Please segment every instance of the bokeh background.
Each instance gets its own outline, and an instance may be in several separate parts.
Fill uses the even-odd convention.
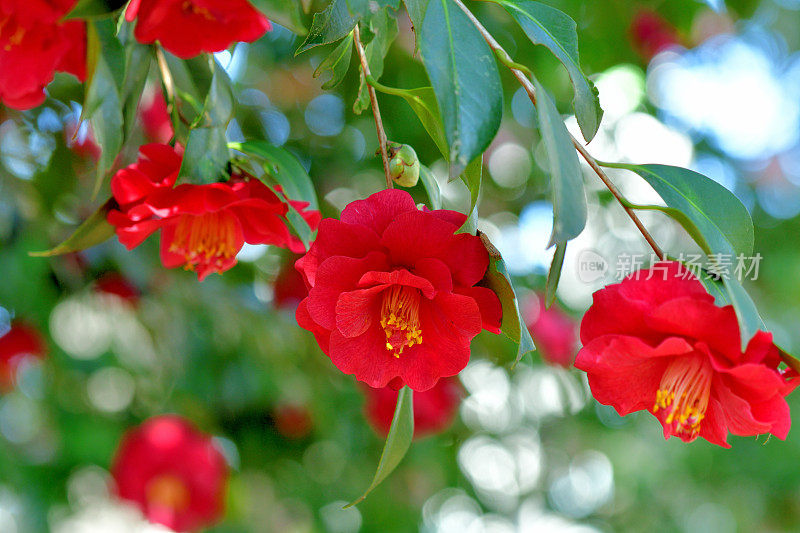
[[[457,532],[462,533],[640,531],[764,532],[800,531],[800,431],[793,429],[786,441],[733,437],[730,451],[702,442],[663,441],[660,425],[647,413],[623,417],[592,400],[582,373],[554,364],[538,353],[511,370],[516,348],[509,339],[484,332],[474,341],[471,364],[460,374],[464,397],[454,424],[441,434],[417,441],[397,471],[356,508],[340,509],[368,486],[384,442],[364,420],[362,391],[352,378],[337,371],[293,317],[292,257],[277,248],[245,246],[234,269],[199,284],[191,273],[162,269],[154,239],[130,253],[114,240],[81,253],[49,259],[30,258],[27,252],[50,248],[92,212],[93,158],[85,125],[73,140],[83,90],[72,77],[58,75],[45,105],[28,112],[0,111],[0,331],[13,316],[39,328],[47,340],[47,357],[21,367],[16,389],[0,396],[0,533],[163,532],[109,495],[109,464],[123,431],[151,416],[169,412],[184,415],[214,437],[232,467],[226,518],[214,532]],[[579,23],[581,62],[598,86],[606,117],[589,151],[600,160],[682,165],[706,174],[734,192],[750,210],[756,226],[756,251],[763,256],[757,278],[746,285],[779,342],[790,350],[800,350],[800,244],[800,4],[797,0],[715,1],[552,0]],[[371,115],[351,112],[359,84],[355,68],[335,91],[322,91],[312,72],[325,55],[317,52],[294,57],[299,38],[279,25],[262,40],[216,55],[237,85],[239,100],[237,117],[228,130],[229,140],[264,138],[295,153],[313,177],[324,216],[336,216],[347,203],[381,189],[383,180]],[[545,248],[552,220],[545,156],[536,131],[537,113],[509,73],[504,72],[505,111],[502,129],[486,155],[479,224],[501,250],[534,322],[551,255]],[[557,303],[576,325],[597,289],[615,279],[620,256],[648,253],[639,233],[588,171],[590,216],[586,231],[569,247]],[[515,60],[531,67],[568,112],[572,93],[565,70],[543,49],[532,46],[501,8],[474,1],[470,5]],[[469,194],[460,182],[446,183],[446,165],[402,98],[378,95],[390,139],[412,145],[439,180],[446,208],[466,210]],[[382,83],[406,88],[428,85],[406,17],[400,15],[400,34],[387,56]],[[642,215],[661,245],[674,254],[693,251],[691,243],[667,218]],[[612,175],[632,201],[658,201],[642,181],[621,171]],[[588,252],[603,258],[609,269],[594,280],[579,274]],[[120,157],[130,163],[139,145],[134,141]],[[411,191],[420,202],[427,199],[420,185]]]

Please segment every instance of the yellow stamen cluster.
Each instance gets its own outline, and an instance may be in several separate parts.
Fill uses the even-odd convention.
[[[187,262],[185,266],[186,270],[195,270],[198,265],[208,265],[218,271],[232,258],[239,252],[236,246],[236,221],[232,214],[222,212],[215,212],[198,216],[192,215],[183,215],[176,228],[174,239],[169,249],[170,252],[185,256]]]
[[[667,415],[664,421],[664,425],[671,425],[674,434],[687,436],[693,438],[699,434],[701,426],[709,402],[712,372],[709,362],[704,358],[694,355],[677,359],[669,366],[665,372],[656,395],[655,403],[652,410],[655,414],[660,410],[664,410]]]
[[[386,334],[386,348],[394,357],[399,358],[406,347],[422,344],[422,332],[420,328],[419,313],[420,295],[418,289],[405,286],[395,285],[388,289],[384,293],[380,325]]]
[[[4,47],[4,51],[10,51],[14,46],[18,46],[22,41],[24,37],[25,33],[25,29],[20,26],[15,30],[14,34],[9,37],[8,41]],[[0,23],[0,29],[1,31],[3,26],[4,26],[8,19],[7,18],[6,22]]]

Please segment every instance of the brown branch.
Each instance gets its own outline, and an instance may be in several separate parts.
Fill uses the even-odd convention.
[[[589,154],[585,148],[574,136],[570,135],[576,149],[604,184],[626,212],[660,260],[665,260],[665,255],[634,211],[627,205],[619,191],[593,157]],[[459,0],[453,0],[471,21],[481,34],[489,46],[498,56],[501,62],[508,67],[525,90],[533,104],[536,105],[535,89],[533,84],[523,71],[513,66],[509,55],[467,7]]]
[[[360,30],[357,23],[354,29],[354,41],[361,65],[365,81],[366,86],[370,100],[376,127],[377,136],[386,180],[386,187],[389,189],[393,188],[393,183],[391,178],[387,145],[388,141],[383,124],[375,90],[366,80],[370,78],[371,74],[368,63],[360,37]]]

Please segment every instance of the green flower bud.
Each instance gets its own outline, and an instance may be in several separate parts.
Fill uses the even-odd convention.
[[[420,165],[417,155],[413,148],[409,145],[396,143],[390,143],[388,150],[390,158],[389,165],[390,175],[396,184],[403,187],[412,187],[416,185],[419,179]]]

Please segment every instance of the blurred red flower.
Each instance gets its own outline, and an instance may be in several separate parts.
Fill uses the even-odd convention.
[[[375,388],[407,385],[417,391],[431,389],[441,377],[456,375],[469,361],[471,339],[484,328],[498,334],[502,310],[497,296],[488,288],[477,286],[488,268],[489,256],[479,237],[468,234],[454,234],[466,219],[464,214],[446,210],[420,211],[409,194],[400,190],[384,190],[362,200],[352,202],[342,211],[341,220],[325,219],[320,224],[317,238],[306,255],[296,262],[310,290],[308,297],[301,302],[296,314],[299,325],[312,332],[323,350],[340,370]]]
[[[134,35],[139,42],[150,44],[157,40],[166,49],[180,58],[188,59],[204,52],[218,52],[224,50],[236,41],[253,42],[265,34],[271,27],[269,20],[246,0],[132,0],[128,6],[125,17],[129,23],[137,19]]]
[[[80,157],[94,160],[98,160],[101,155],[101,148],[96,142],[93,132],[90,125],[87,120],[81,123],[74,119],[67,122],[64,129],[65,140],[71,151]]]
[[[80,21],[60,22],[61,18],[76,4],[77,0],[0,0],[0,101],[7,106],[21,110],[33,108],[41,104],[45,98],[44,88],[52,81],[55,71],[71,72],[83,82],[86,72],[86,38],[85,23]]]
[[[120,243],[132,250],[157,230],[161,230],[161,261],[166,268],[184,267],[188,270],[196,271],[201,281],[213,272],[222,273],[236,264],[236,256],[245,242],[252,244],[269,244],[286,247],[296,252],[304,251],[303,242],[289,233],[284,217],[287,211],[287,203],[261,182],[234,176],[228,182],[197,185],[183,184],[174,187],[183,158],[169,145],[151,144],[140,147],[139,161],[115,173],[111,182],[112,194],[120,207],[108,213],[108,222],[115,226]],[[286,200],[302,214],[314,230],[319,220],[318,211],[304,211],[309,203]],[[278,187],[274,188],[279,194],[282,190]]]
[[[22,322],[14,322],[6,333],[0,337],[0,391],[7,392],[15,387],[17,370],[22,362],[29,358],[35,358],[40,359],[44,357],[46,352],[45,342],[38,330]]]
[[[174,415],[164,415],[151,418],[138,427],[131,429],[123,436],[112,463],[111,473],[115,483],[116,495],[138,506],[149,521],[163,525],[177,531],[194,531],[210,526],[224,515],[226,484],[229,476],[228,467],[224,457],[214,444],[210,436],[198,431],[187,419]]]
[[[141,100],[139,110],[139,117],[141,121],[143,130],[147,138],[154,143],[161,143],[166,144],[171,140],[174,134],[170,116],[168,112],[167,104],[162,92],[158,88],[150,91]]]
[[[457,378],[446,378],[441,380],[431,389],[413,394],[414,417],[414,438],[419,438],[441,432],[453,422],[462,396],[463,390]],[[366,417],[374,429],[384,437],[388,434],[394,414],[398,395],[398,391],[390,387],[376,389],[368,386],[363,386],[367,402],[364,407]]]
[[[548,309],[545,304],[544,295],[537,295],[529,299],[525,307],[525,317],[529,330],[538,350],[546,362],[567,368],[573,364],[577,349],[577,325],[575,321],[555,304]]]
[[[294,266],[295,262],[301,256],[297,255],[293,255],[289,259],[282,264],[274,283],[274,296],[273,300],[275,307],[296,309],[298,304],[308,295],[308,290],[302,276]]]
[[[118,298],[122,301],[127,303],[134,307],[138,305],[140,293],[136,286],[126,278],[120,274],[115,272],[108,272],[95,281],[95,289],[101,293],[111,295]]]
[[[289,439],[301,439],[309,435],[313,428],[313,420],[309,411],[305,406],[292,404],[280,404],[273,410],[272,415],[275,427],[280,434]]]
[[[770,333],[760,331],[750,341],[745,352],[741,351],[739,326],[732,306],[718,307],[699,281],[677,262],[665,262],[633,274],[620,283],[608,286],[594,294],[594,302],[584,317],[581,328],[581,339],[584,345],[578,355],[574,366],[587,372],[592,393],[600,403],[613,406],[620,415],[647,409],[662,422],[665,438],[675,435],[688,442],[700,436],[712,443],[727,447],[727,433],[745,436],[770,432],[782,440],[787,436],[791,422],[789,408],[784,398],[795,386],[777,369],[781,358]]]
[[[634,48],[644,59],[649,60],[660,52],[672,46],[679,44],[680,40],[674,27],[660,15],[656,12],[648,9],[641,9],[635,15],[631,23],[630,30],[631,42]]]

